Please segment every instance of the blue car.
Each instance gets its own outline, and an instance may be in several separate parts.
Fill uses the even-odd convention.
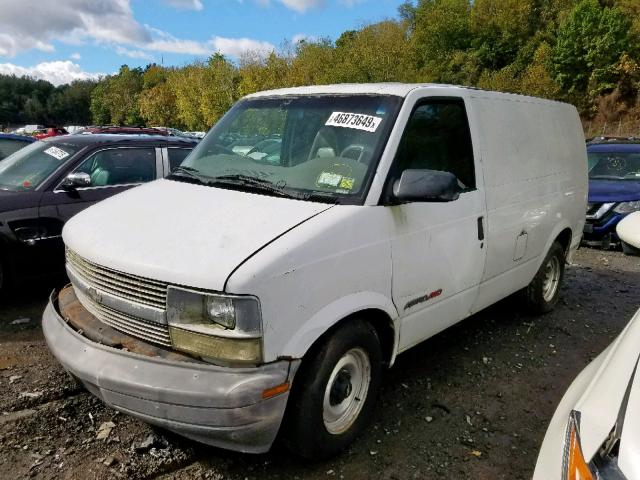
[[[35,141],[34,137],[20,135],[0,133],[0,161],[24,147]]]
[[[589,177],[589,193],[584,238],[585,243],[599,245],[606,249],[618,244],[619,240],[615,232],[617,223],[629,213],[640,210],[640,142],[604,141],[600,143],[592,143],[587,146]]]

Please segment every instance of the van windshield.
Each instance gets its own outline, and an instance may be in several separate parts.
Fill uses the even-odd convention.
[[[18,191],[33,190],[37,189],[52,173],[63,165],[78,151],[79,147],[65,143],[53,143],[37,141],[24,148],[19,150],[0,162],[0,190]]]
[[[628,180],[640,180],[640,153],[630,152],[598,152],[598,153],[588,153],[589,179]]]
[[[372,95],[329,96],[310,96],[257,98],[241,101],[224,116],[205,138],[169,178],[184,181],[194,181],[217,187],[248,190],[266,194],[335,203],[359,203],[363,201],[401,103],[401,97]]]

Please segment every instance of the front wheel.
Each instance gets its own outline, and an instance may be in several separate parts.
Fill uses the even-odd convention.
[[[555,306],[559,298],[560,289],[564,276],[565,256],[565,252],[563,248],[558,242],[554,242],[534,278],[525,290],[526,301],[530,310],[537,314],[542,314],[550,312]]]
[[[305,359],[295,378],[284,426],[284,440],[289,449],[299,456],[310,459],[322,459],[336,454],[350,444],[369,422],[374,406],[380,382],[382,363],[380,342],[374,328],[367,321],[353,320],[338,329]]]

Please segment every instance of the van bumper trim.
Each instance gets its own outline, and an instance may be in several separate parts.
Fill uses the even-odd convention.
[[[288,398],[288,391],[263,401],[262,392],[267,389],[291,381],[299,365],[299,360],[284,360],[253,368],[230,368],[207,364],[170,360],[140,355],[96,343],[82,336],[68,325],[56,308],[57,292],[53,292],[43,315],[42,325],[45,338],[51,352],[67,371],[107,405],[122,412],[205,444],[246,453],[263,453],[269,450],[279,430]]]

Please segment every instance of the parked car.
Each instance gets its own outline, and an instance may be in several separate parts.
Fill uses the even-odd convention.
[[[638,440],[640,436],[640,380],[637,369],[640,352],[640,310],[615,341],[580,373],[564,395],[548,427],[538,458],[533,480],[640,480],[640,462]]]
[[[279,431],[293,452],[307,458],[327,457],[344,449],[370,421],[384,368],[393,364],[397,355],[455,323],[519,290],[531,312],[549,312],[558,301],[565,264],[580,243],[587,197],[587,157],[581,124],[576,109],[570,105],[522,96],[435,85],[375,84],[321,86],[269,91],[248,96],[230,109],[170,177],[118,195],[75,216],[63,229],[70,286],[54,293],[42,319],[45,339],[62,366],[112,407],[204,443],[245,452],[267,452]],[[270,150],[264,155],[241,154],[226,146],[233,139],[255,140],[252,148]]]
[[[629,255],[640,255],[640,211],[638,212],[632,212],[624,218],[617,224],[616,231],[621,243],[624,252]]]
[[[169,136],[169,132],[165,129],[160,129],[152,127],[115,126],[90,126],[76,132],[76,134],[107,134],[148,135],[152,135]]]
[[[10,155],[30,144],[36,140],[33,137],[22,135],[0,133],[0,161],[1,161]]]
[[[54,127],[48,127],[48,128],[38,131],[34,134],[34,138],[38,140],[42,140],[46,138],[64,135],[68,135],[68,132],[64,128]]]
[[[106,135],[74,136],[70,135],[50,138],[33,143],[0,162],[0,284],[0,289],[13,281],[22,280],[58,270],[64,271],[64,249],[60,235],[65,222],[78,212],[99,201],[135,186],[164,176],[169,173],[171,164],[178,165],[197,143],[186,139],[145,136]]]
[[[585,243],[595,244],[607,249],[620,242],[616,234],[616,224],[629,213],[640,210],[640,142],[604,139],[595,143],[591,143],[587,147],[589,162],[589,198],[584,235]]]

